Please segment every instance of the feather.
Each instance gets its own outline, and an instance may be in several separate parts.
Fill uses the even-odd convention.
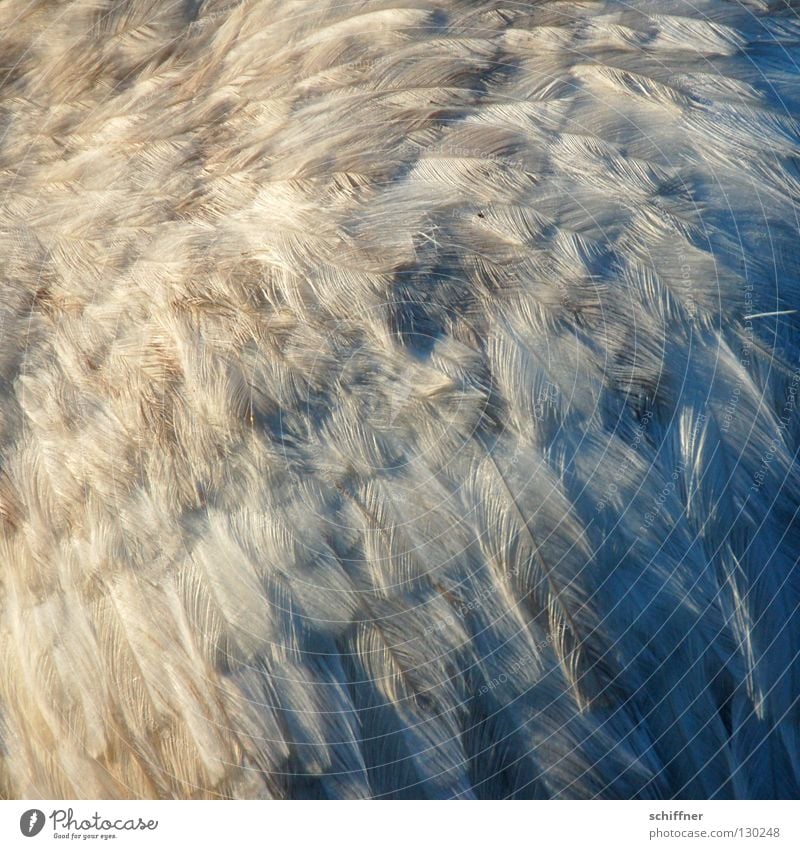
[[[800,190],[800,27],[788,4],[677,0],[591,3],[429,0],[292,3],[285,0],[71,0],[3,0],[0,12],[0,470],[0,795],[9,798],[789,798],[800,794],[800,664],[798,328],[800,289],[796,205]]]

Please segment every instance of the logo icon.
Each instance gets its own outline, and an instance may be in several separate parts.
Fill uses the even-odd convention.
[[[24,812],[20,819],[20,829],[23,835],[30,837],[38,835],[44,827],[45,821],[45,815],[40,809],[31,809]]]

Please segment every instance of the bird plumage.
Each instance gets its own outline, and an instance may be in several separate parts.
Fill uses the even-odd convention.
[[[190,0],[6,0],[0,6],[3,70],[0,103],[0,793],[6,797],[650,798],[796,797],[800,788],[798,501],[798,196],[800,23],[790,2],[586,2]]]

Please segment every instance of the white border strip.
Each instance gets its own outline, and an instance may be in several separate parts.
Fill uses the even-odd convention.
[[[292,849],[374,849],[432,849],[458,847],[497,849],[537,849],[563,846],[593,849],[638,849],[649,846],[777,847],[800,847],[800,803],[794,801],[772,802],[615,802],[611,801],[493,802],[376,802],[116,801],[0,801],[0,847],[35,847],[72,844],[162,848],[259,846]],[[22,828],[37,832],[25,837]]]

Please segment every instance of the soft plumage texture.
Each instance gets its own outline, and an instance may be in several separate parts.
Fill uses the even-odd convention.
[[[0,6],[0,287],[0,794],[11,797],[795,797],[800,789],[798,569],[798,248],[800,25],[792,3],[653,0],[638,2],[485,2],[481,0],[4,0]]]

